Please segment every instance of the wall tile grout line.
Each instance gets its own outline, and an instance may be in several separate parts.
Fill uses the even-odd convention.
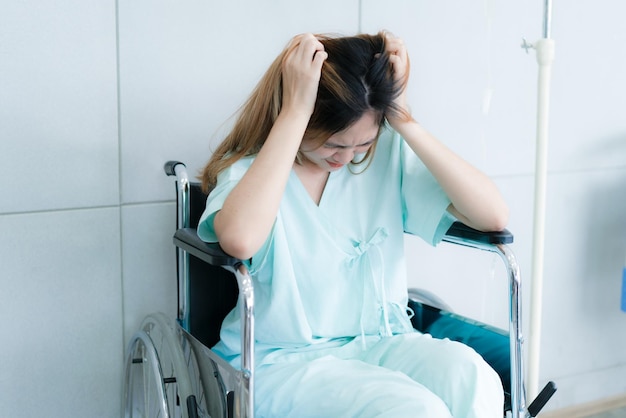
[[[121,334],[121,359],[124,359],[126,352],[126,343],[124,337],[124,333],[126,317],[125,305],[126,305],[124,286],[124,232],[122,208],[123,195],[122,166],[122,122],[121,99],[121,81],[120,58],[120,12],[119,14],[120,5],[119,0],[115,0],[115,58],[116,80],[117,133],[118,159],[118,200],[117,204],[118,210],[119,244],[118,248],[119,252],[119,281],[120,303],[121,318],[119,331]]]
[[[137,202],[121,203],[117,204],[71,207],[52,208],[36,210],[29,210],[8,212],[0,213],[0,217],[5,216],[36,215],[41,214],[63,212],[69,212],[93,210],[112,209],[130,207],[135,207],[155,205],[164,204],[175,203],[176,200],[168,199],[166,200],[160,200]]]

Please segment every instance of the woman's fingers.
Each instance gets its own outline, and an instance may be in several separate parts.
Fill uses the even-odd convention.
[[[385,34],[385,49],[389,56],[389,60],[394,69],[395,72],[398,79],[405,77],[408,69],[408,54],[404,42],[401,38],[396,37],[387,31]]]
[[[327,57],[323,44],[311,34],[305,34],[303,35],[299,35],[293,39],[291,44],[288,47],[290,50],[286,56],[285,63],[290,67],[297,71],[306,71],[312,67],[316,73],[321,69],[321,65]],[[315,63],[315,65],[310,64]]]
[[[322,49],[323,50],[316,50],[313,57],[313,63],[315,68],[319,68],[320,71],[324,61],[328,58],[328,53]]]
[[[408,53],[403,40],[395,36],[388,32],[385,32],[385,52],[387,53],[389,62],[393,70],[394,78],[397,83],[403,87],[395,101],[396,108],[402,112],[398,114],[390,113],[387,117],[392,127],[397,128],[395,125],[412,119],[410,115],[410,110],[407,103],[406,92],[406,87],[408,82],[410,67]]]
[[[327,57],[323,44],[312,34],[304,34],[294,37],[288,47],[288,51],[283,66],[283,105],[289,107],[295,107],[300,110],[312,113],[314,106],[323,63]]]
[[[295,53],[298,59],[302,60],[302,63],[312,62],[317,55],[318,52],[324,52],[324,46],[314,35],[309,33],[310,34],[303,34],[298,36]],[[325,55],[321,55],[322,58]]]

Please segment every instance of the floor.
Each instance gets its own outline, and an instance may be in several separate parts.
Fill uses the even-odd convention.
[[[608,411],[601,413],[587,416],[586,418],[626,418],[626,407],[622,407],[614,410]]]

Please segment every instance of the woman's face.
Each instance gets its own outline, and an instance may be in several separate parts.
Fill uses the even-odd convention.
[[[338,170],[353,160],[356,155],[365,154],[375,142],[378,136],[379,130],[379,125],[374,112],[366,112],[358,121],[348,128],[333,135],[320,147],[308,149],[307,145],[307,141],[303,141],[300,150],[306,160],[316,166],[321,170],[329,172]]]

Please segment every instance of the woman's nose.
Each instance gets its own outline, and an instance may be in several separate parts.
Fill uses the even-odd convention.
[[[354,156],[354,151],[351,149],[344,149],[342,150],[337,152],[334,157],[334,160],[342,164],[347,164],[349,163],[353,160]]]

